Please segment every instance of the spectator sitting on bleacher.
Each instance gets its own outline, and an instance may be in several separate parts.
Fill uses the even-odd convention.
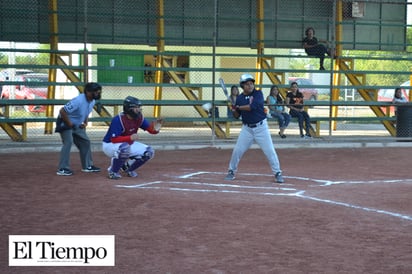
[[[285,130],[289,124],[291,118],[290,116],[285,110],[284,102],[282,98],[279,93],[278,87],[275,85],[273,85],[270,90],[270,93],[268,97],[267,95],[266,102],[267,104],[269,109],[269,113],[272,118],[276,118],[278,120],[279,130],[280,130],[278,134],[279,134],[281,138],[286,138],[286,135],[284,133]]]
[[[304,110],[303,103],[303,94],[299,91],[297,82],[292,82],[290,86],[290,90],[287,95],[286,100],[286,104],[290,109],[289,113],[292,117],[296,117],[298,119],[298,123],[301,137],[305,139],[311,138],[310,129],[310,117],[308,113]],[[303,129],[305,129],[306,135],[303,134]]]

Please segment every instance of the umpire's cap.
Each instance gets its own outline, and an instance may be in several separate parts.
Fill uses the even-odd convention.
[[[94,82],[90,82],[86,84],[84,88],[84,92],[95,92],[101,90],[102,90],[102,86],[99,84]]]

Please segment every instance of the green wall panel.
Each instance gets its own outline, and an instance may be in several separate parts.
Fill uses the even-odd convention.
[[[144,52],[132,50],[124,50],[98,49],[97,64],[100,69],[97,70],[98,81],[104,83],[144,83],[144,71],[140,69],[144,66]]]

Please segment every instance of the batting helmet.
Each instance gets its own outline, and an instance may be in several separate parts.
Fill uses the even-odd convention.
[[[127,114],[128,114],[134,118],[137,118],[139,114],[134,111],[133,108],[142,106],[141,105],[141,101],[137,98],[131,96],[127,96],[129,97],[126,97],[123,103],[123,112]]]
[[[240,81],[239,82],[241,86],[246,82],[249,81],[253,81],[251,82],[255,83],[255,80],[253,76],[249,74],[242,74],[240,78]]]

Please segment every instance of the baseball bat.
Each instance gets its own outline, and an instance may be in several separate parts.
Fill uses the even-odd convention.
[[[228,107],[231,107],[235,102],[232,101],[231,97],[230,97],[224,81],[223,78],[219,78],[219,82],[222,89],[228,101]]]

